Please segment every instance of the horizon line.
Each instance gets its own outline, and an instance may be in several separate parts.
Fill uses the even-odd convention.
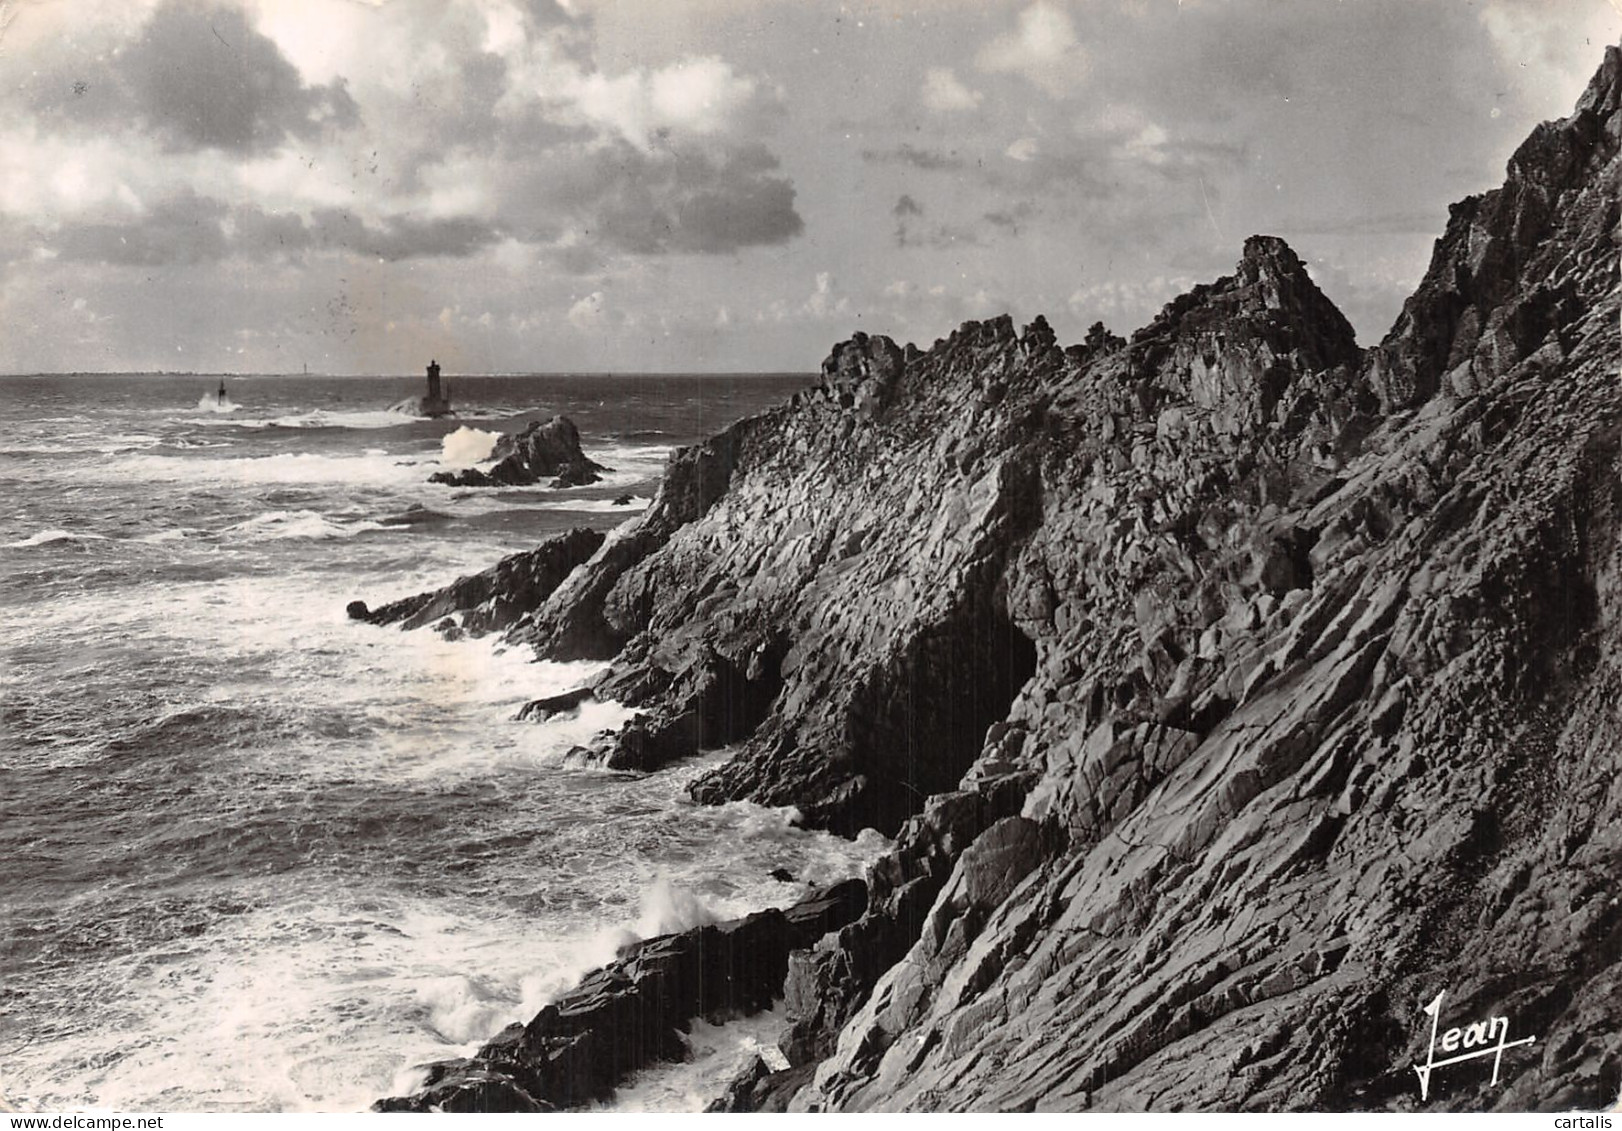
[[[413,373],[293,371],[181,371],[159,370],[85,370],[43,370],[0,373],[0,379],[39,377],[186,377],[207,378],[297,377],[349,379],[359,378],[420,379],[422,375]],[[757,377],[818,376],[818,370],[719,369],[715,370],[671,369],[667,370],[599,370],[470,372],[442,374],[445,379],[516,377],[574,377],[589,378],[635,376],[688,376],[699,377],[722,376]]]

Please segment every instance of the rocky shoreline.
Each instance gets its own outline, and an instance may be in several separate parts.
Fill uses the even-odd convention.
[[[670,1035],[690,1017],[786,999],[785,1070],[754,1064],[716,1103],[721,1110],[1548,1109],[1609,1105],[1622,1089],[1622,925],[1615,880],[1622,868],[1622,645],[1622,440],[1617,239],[1622,54],[1613,46],[1571,118],[1539,127],[1512,157],[1504,187],[1455,205],[1425,277],[1385,340],[1367,351],[1283,240],[1253,236],[1232,274],[1189,292],[1127,340],[1096,326],[1083,344],[1061,349],[1046,323],[972,322],[926,351],[861,334],[834,348],[815,387],[672,458],[659,496],[641,517],[590,548],[576,531],[454,596],[429,596],[403,615],[421,624],[464,609],[545,657],[609,662],[591,693],[643,711],[596,752],[614,767],[649,769],[719,746],[736,753],[691,786],[695,799],[798,806],[805,824],[848,835],[874,826],[896,844],[839,912],[774,913],[641,945],[466,1063],[445,1067],[404,1108],[538,1110],[599,1097],[638,1062],[681,1054]],[[1427,1031],[1419,1008],[1441,990],[1458,1022],[1502,1015],[1538,1042],[1503,1059],[1499,1087],[1462,1068],[1415,1088]],[[731,988],[719,998],[694,995],[690,973],[717,962]]]

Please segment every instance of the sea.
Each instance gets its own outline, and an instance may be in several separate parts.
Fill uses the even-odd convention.
[[[453,379],[454,418],[419,419],[393,407],[420,391],[421,377],[228,376],[198,375],[97,374],[0,377],[0,1110],[350,1111],[417,1086],[426,1062],[467,1053],[511,1022],[525,1020],[627,941],[795,901],[811,887],[858,874],[886,845],[871,831],[853,842],[797,828],[793,810],[692,804],[683,787],[727,751],[640,776],[570,759],[569,750],[633,716],[623,705],[599,702],[541,725],[514,721],[526,700],[580,686],[600,665],[545,662],[492,638],[458,640],[347,620],[348,601],[382,602],[444,585],[576,525],[608,530],[648,506],[669,452],[785,399],[809,379],[786,375],[514,376]],[[585,453],[612,471],[590,488],[459,489],[428,483],[431,473],[486,461],[496,435],[562,413],[578,424]],[[648,1070],[629,1082],[610,1106],[666,1112],[697,1109],[783,1020],[771,1015],[693,1028],[690,1062]]]

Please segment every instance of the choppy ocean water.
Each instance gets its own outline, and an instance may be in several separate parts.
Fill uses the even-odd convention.
[[[788,813],[744,805],[698,808],[684,797],[694,763],[641,778],[565,763],[563,751],[628,715],[610,703],[540,726],[512,721],[523,701],[578,685],[592,664],[539,664],[490,640],[454,642],[346,621],[346,601],[379,602],[445,583],[576,524],[605,528],[629,516],[612,501],[627,492],[645,507],[668,451],[787,397],[801,377],[474,377],[453,383],[457,419],[418,422],[386,411],[418,388],[420,378],[231,377],[223,405],[212,377],[134,376],[0,377],[0,998],[0,1101],[25,1109],[352,1110],[415,1084],[415,1065],[461,1052],[538,1008],[628,938],[793,901],[810,885],[856,874],[880,846],[794,830]],[[616,471],[590,489],[470,491],[427,484],[433,470],[479,455],[482,432],[511,430],[561,411],[578,423],[587,453]],[[628,1104],[660,1110],[690,1105],[763,1028],[695,1029],[696,1065],[650,1073],[624,1093]],[[444,517],[401,526],[384,521],[415,504]]]

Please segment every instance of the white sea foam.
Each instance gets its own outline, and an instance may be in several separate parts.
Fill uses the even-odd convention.
[[[265,541],[307,539],[321,540],[347,538],[370,532],[397,532],[403,528],[390,526],[374,521],[338,522],[312,510],[270,511],[228,527],[222,532],[225,536],[239,538],[248,541]]]
[[[683,931],[717,922],[719,918],[697,895],[673,884],[668,877],[660,877],[643,894],[640,913],[635,928],[640,937],[646,938]]]
[[[163,530],[135,537],[131,541],[144,544],[159,544],[182,541],[188,537],[201,532],[194,528],[182,528],[176,527]]]
[[[541,918],[515,912],[483,888],[417,897],[374,886],[365,875],[239,881],[234,892],[245,912],[212,918],[197,937],[174,937],[102,963],[95,987],[98,1021],[68,1041],[31,1044],[11,1059],[12,1097],[49,1109],[66,1106],[182,1110],[362,1110],[379,1096],[410,1091],[421,1083],[421,1063],[470,1052],[508,1023],[527,1020],[628,941],[762,906],[724,909],[694,895],[712,873],[760,866],[759,848],[716,827],[703,829],[707,852],[680,869],[680,879],[654,873],[631,843],[649,830],[625,819],[632,810],[656,811],[670,805],[670,781],[644,778],[602,799],[601,824],[580,834],[595,850],[563,862],[597,897],[587,906],[560,905]],[[723,1026],[696,1023],[691,1033],[692,1063],[651,1068],[632,1080],[611,1105],[622,1110],[666,1110],[699,1107],[759,1046],[774,1039],[783,1018],[767,1014]],[[627,925],[615,899],[643,888],[636,919]],[[845,875],[861,870],[860,854],[846,843]],[[779,905],[799,897],[804,886],[781,883]],[[826,835],[800,832],[793,847],[804,850]]]
[[[113,454],[144,449],[159,444],[161,437],[145,433],[113,434],[93,431],[59,433],[43,436],[36,433],[26,438],[43,442],[5,447],[2,454],[12,457],[20,457],[40,455],[60,456],[84,453]]]
[[[194,483],[218,487],[309,484],[396,489],[424,488],[427,478],[438,462],[408,456],[384,455],[343,456],[301,452],[242,458],[190,457],[149,454],[138,455],[85,469],[84,477],[100,480]]]
[[[652,499],[644,496],[633,496],[628,504],[617,504],[611,499],[596,498],[590,499],[565,499],[543,502],[537,505],[539,509],[588,513],[624,514],[628,516],[646,509],[651,505]]]
[[[229,414],[237,411],[240,407],[227,395],[222,398],[216,393],[204,393],[199,399],[196,406],[196,411],[221,415]]]
[[[415,398],[387,408],[342,410],[326,408],[296,409],[271,415],[237,415],[230,419],[178,418],[177,422],[258,430],[277,428],[284,429],[337,429],[370,430],[397,428],[433,419],[419,415],[415,410]],[[459,406],[455,416],[460,419],[502,419],[527,415],[540,409],[485,409],[475,406]],[[242,409],[227,399],[225,408],[216,409],[211,394],[198,404],[198,411],[220,416],[228,416]]]
[[[254,421],[252,426],[303,429],[340,428],[364,430],[401,427],[417,420],[417,416],[393,410],[338,410],[316,409],[307,412],[287,414],[262,421]]]
[[[107,536],[87,531],[71,531],[60,529],[48,529],[21,540],[5,544],[4,548],[13,549],[36,547],[63,541],[108,541]]]
[[[656,476],[661,474],[668,458],[674,448],[669,445],[632,444],[634,445],[588,446],[586,453],[589,457],[618,471],[634,471],[646,476]]]
[[[732,1078],[768,1046],[774,1047],[788,1021],[781,1004],[771,1010],[718,1025],[697,1018],[683,1038],[688,1050],[688,1059],[681,1063],[654,1065],[637,1073],[616,1091],[612,1100],[593,1110],[623,1113],[673,1113],[700,1112],[723,1091]]]
[[[444,467],[455,469],[469,468],[486,461],[491,457],[496,444],[501,437],[500,433],[473,428],[463,425],[442,438],[440,462]]]

